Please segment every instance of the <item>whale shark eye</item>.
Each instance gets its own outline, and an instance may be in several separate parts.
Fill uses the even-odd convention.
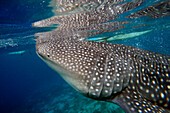
[[[47,57],[50,57],[48,54]]]

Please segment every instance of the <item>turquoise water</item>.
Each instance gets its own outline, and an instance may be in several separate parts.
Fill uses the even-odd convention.
[[[89,99],[81,95],[75,91],[55,72],[39,59],[35,52],[35,43],[37,43],[33,40],[37,38],[34,35],[35,33],[48,31],[55,28],[46,27],[42,28],[31,27],[32,23],[53,16],[52,7],[49,6],[49,0],[8,0],[4,1],[0,1],[0,68],[0,112],[3,113],[45,113],[49,112],[50,113],[55,112],[62,113],[73,113],[77,112],[82,113],[92,112],[96,113],[103,112],[107,113],[114,112],[119,112],[122,110],[117,106],[113,105],[112,103],[100,102]],[[103,41],[103,38],[107,37],[110,43],[116,43],[128,45],[164,54],[170,55],[170,16],[165,16],[160,18],[142,17],[133,19],[123,18],[130,14],[151,5],[156,2],[153,0],[148,1],[150,2],[145,2],[142,6],[133,10],[120,15],[120,17],[115,21],[127,21],[132,22],[124,25],[127,27],[111,32],[105,32],[89,38],[89,40]],[[134,27],[139,25],[142,25],[142,27]]]

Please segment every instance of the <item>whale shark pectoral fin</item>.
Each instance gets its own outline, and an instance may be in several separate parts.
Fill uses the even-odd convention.
[[[152,103],[146,99],[142,97],[138,92],[137,94],[137,91],[130,89],[126,88],[126,89],[112,100],[110,100],[110,102],[114,102],[113,103],[118,105],[123,109],[125,113],[143,113],[152,112],[159,113],[157,112],[165,113],[169,113],[170,111],[156,105]]]

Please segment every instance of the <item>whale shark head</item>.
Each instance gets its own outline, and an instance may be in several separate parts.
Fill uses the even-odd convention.
[[[123,46],[119,48],[122,53],[120,51],[120,55],[116,50],[117,46],[113,44],[108,44],[100,42],[88,42],[73,40],[53,39],[44,42],[38,41],[36,47],[37,53],[47,64],[61,75],[71,86],[84,95],[93,98],[100,99],[98,98],[108,97],[120,91],[127,86],[128,83],[130,78],[130,70],[129,61],[127,58],[123,58],[123,48],[125,48],[125,46]]]
[[[44,62],[48,64],[48,65],[62,76],[71,86],[84,95],[87,95],[88,93],[89,88],[88,87],[88,79],[83,72],[84,71],[79,69],[83,69],[82,65],[79,64],[83,64],[83,62],[77,61],[80,59],[76,59],[74,56],[79,54],[74,53],[71,49],[64,47],[64,45],[58,42],[52,43],[51,41],[50,43],[46,43],[38,44],[36,45],[37,53]],[[76,63],[80,65],[78,65],[74,64]],[[79,55],[78,57],[80,58]],[[76,61],[78,62],[75,62]]]

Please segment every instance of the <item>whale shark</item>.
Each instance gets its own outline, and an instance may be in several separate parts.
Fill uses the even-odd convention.
[[[75,89],[82,94],[86,96],[94,99],[107,101],[115,103],[122,107],[125,112],[166,112],[165,108],[169,109],[170,101],[169,102],[170,90],[170,56],[168,56],[136,48],[129,46],[122,45],[109,43],[84,41],[70,40],[57,39],[53,40],[49,40],[44,42],[37,41],[36,50],[38,55],[51,67],[56,71]]]
[[[67,14],[59,15],[31,24],[36,27],[46,27],[54,24],[58,24],[57,28],[51,31],[42,33],[36,33],[36,51],[38,56],[48,65],[63,77],[63,79],[69,83],[73,88],[86,97],[101,101],[105,101],[114,103],[118,105],[127,113],[146,113],[150,112],[157,113],[159,112],[164,113],[170,112],[170,56],[126,45],[102,42],[88,41],[84,41],[90,37],[103,33],[122,29],[130,22],[126,21],[110,21],[118,18],[118,15],[133,9],[141,5],[145,0],[129,1],[121,0],[118,2],[110,0],[105,1],[99,0],[92,0],[91,2],[88,0],[83,1],[79,0],[75,3],[75,1],[70,0],[61,0],[55,10],[62,12],[68,12]],[[163,5],[157,6],[160,4],[153,5],[154,13],[147,10],[149,15],[158,14],[154,12],[162,11],[161,6],[166,10],[167,8],[165,4],[170,2],[159,2]],[[167,14],[159,12],[159,17],[164,16]],[[146,12],[140,14],[146,17]],[[84,5],[89,7],[82,8]],[[133,18],[133,14],[129,16]],[[75,8],[81,9],[80,11]],[[145,8],[143,11],[149,8]]]

